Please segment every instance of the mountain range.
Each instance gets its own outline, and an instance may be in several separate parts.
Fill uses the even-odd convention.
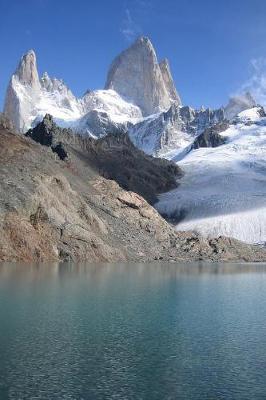
[[[189,143],[209,126],[220,122],[229,117],[232,118],[240,112],[256,105],[255,101],[249,93],[231,99],[226,107],[216,110],[204,109],[196,110],[187,106],[182,106],[181,99],[174,85],[169,63],[166,59],[159,62],[151,41],[145,37],[141,37],[131,46],[122,52],[112,63],[109,69],[104,90],[86,91],[84,95],[80,98],[75,97],[71,91],[62,80],[55,78],[50,78],[46,71],[40,78],[38,73],[36,55],[32,49],[22,57],[15,72],[11,77],[7,91],[4,108],[5,113],[13,123],[17,131],[24,133],[39,122],[47,113],[52,115],[56,123],[62,127],[68,127],[78,132],[94,137],[101,137],[109,133],[128,132],[134,144],[141,149],[150,154],[161,153]]]
[[[108,71],[104,89],[91,91],[87,90],[81,98],[77,98],[62,80],[50,77],[47,72],[39,76],[35,52],[31,50],[22,57],[8,85],[4,108],[4,113],[11,122],[16,132],[27,135],[35,140],[33,132],[42,122],[44,118],[57,126],[62,130],[53,149],[57,146],[61,153],[67,149],[61,134],[76,137],[78,141],[96,140],[111,144],[109,135],[123,138],[123,148],[129,149],[132,155],[134,146],[149,156],[156,156],[177,164],[182,170],[177,188],[164,186],[164,190],[151,189],[151,197],[155,202],[155,194],[167,190],[171,191],[158,196],[155,206],[158,211],[174,224],[176,231],[192,231],[205,237],[231,237],[248,243],[261,244],[266,243],[266,193],[265,189],[266,153],[266,115],[263,109],[249,93],[244,93],[231,98],[226,106],[214,110],[202,108],[198,110],[183,104],[181,98],[174,84],[168,59],[159,61],[151,41],[145,37],[141,37],[114,59]],[[97,167],[107,178],[120,179],[123,189],[136,191],[148,199],[147,192],[139,192],[140,188],[132,177],[137,164],[127,170],[127,179],[118,175],[119,166],[112,170],[113,162],[117,163],[112,156],[107,167],[97,162]],[[142,168],[146,170],[148,164],[141,161]],[[99,158],[105,160],[109,152]],[[38,135],[38,143],[43,142]],[[129,161],[123,164],[124,170]],[[97,148],[93,145],[94,153]]]

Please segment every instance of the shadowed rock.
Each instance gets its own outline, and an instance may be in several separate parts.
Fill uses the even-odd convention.
[[[197,149],[203,147],[217,147],[226,143],[226,138],[222,137],[224,136],[219,135],[219,132],[222,132],[226,130],[229,126],[229,124],[225,122],[218,124],[208,128],[201,134],[196,138],[191,147],[191,149]]]

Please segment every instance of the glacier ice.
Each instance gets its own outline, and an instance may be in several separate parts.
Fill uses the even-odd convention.
[[[183,159],[177,164],[184,170],[184,176],[181,180],[180,185],[176,190],[161,195],[156,207],[158,211],[171,217],[176,224],[176,229],[184,231],[191,230],[196,231],[206,236],[216,237],[222,235],[236,238],[249,243],[266,243],[266,117],[260,117],[260,108],[253,108],[239,114],[234,124],[231,124],[229,128],[220,134],[227,139],[227,143],[217,148],[201,148],[184,155]],[[171,154],[170,158],[174,158],[176,154]]]

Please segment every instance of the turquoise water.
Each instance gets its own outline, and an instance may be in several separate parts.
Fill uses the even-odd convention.
[[[228,399],[237,400],[266,399],[266,265],[236,265],[224,264],[210,265],[198,264],[190,265],[172,264],[134,265],[68,265],[26,266],[0,265],[0,399],[48,399],[94,399],[176,399],[207,400]]]

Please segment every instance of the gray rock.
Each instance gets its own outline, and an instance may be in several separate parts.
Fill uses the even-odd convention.
[[[38,101],[41,91],[41,87],[38,74],[35,54],[33,50],[31,50],[23,56],[14,74],[13,74],[9,83],[6,95],[4,107],[4,112],[11,121],[18,132],[23,132],[28,124],[29,122],[29,118],[34,112],[35,103]],[[25,88],[22,90],[20,85]]]
[[[229,124],[225,122],[221,122],[223,123],[217,124],[208,128],[195,139],[191,147],[191,149],[197,149],[203,147],[217,147],[222,145],[226,143],[226,139],[218,133],[225,131],[229,126]]]
[[[5,114],[1,113],[0,114],[0,126],[1,128],[9,130],[13,130],[14,128],[11,121],[9,119]]]
[[[35,52],[33,50],[29,50],[26,54],[22,56],[21,60],[15,72],[15,76],[18,78],[19,82],[25,85],[29,86],[37,91],[40,89],[40,84],[38,72],[37,68],[37,64]]]
[[[145,37],[140,37],[133,45],[116,57],[111,66],[109,71],[105,88],[114,90],[128,101],[131,101],[139,107],[145,116],[156,113],[169,108],[171,104],[171,100],[176,100],[180,105],[180,99],[175,90],[168,63],[164,62],[159,65],[155,51],[149,39]]]
[[[50,147],[54,153],[58,155],[61,160],[65,160],[68,156],[66,149],[62,142],[68,143],[73,140],[73,133],[68,129],[63,129],[59,127],[55,124],[51,115],[47,114],[41,122],[37,124],[34,128],[30,129],[25,135],[25,136],[30,138],[36,142],[44,146]]]
[[[148,118],[135,125],[129,130],[129,134],[134,144],[148,154],[157,154],[159,155],[171,150],[175,150],[182,147],[185,147],[192,143],[195,137],[201,133],[207,128],[225,120],[223,109],[212,110],[208,109],[195,110],[189,107],[180,107],[177,103],[173,103],[169,110],[154,117]]]
[[[173,101],[177,101],[180,106],[181,104],[181,99],[175,87],[175,85],[171,74],[169,62],[167,59],[162,60],[159,65],[160,67],[164,82],[167,90],[170,97]]]
[[[128,132],[127,131],[130,124],[126,122],[122,123],[115,122],[111,120],[110,116],[107,112],[103,111],[96,110],[92,110],[87,113],[80,119],[76,129],[78,132],[82,132],[87,134],[95,138],[99,138],[109,134],[110,133],[116,134]]]

